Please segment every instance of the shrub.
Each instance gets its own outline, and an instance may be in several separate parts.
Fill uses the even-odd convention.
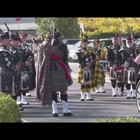
[[[4,93],[0,92],[0,122],[22,122],[21,120],[21,116],[19,108],[17,104],[16,103],[16,102],[11,96]]]
[[[128,123],[133,122],[140,122],[140,119],[138,119],[134,117],[115,117],[117,118],[112,118],[111,120],[111,118],[100,120],[101,119],[97,119],[94,121],[92,122],[97,122],[106,123],[110,122],[111,123],[117,123],[115,122],[119,123],[123,123],[128,122]]]

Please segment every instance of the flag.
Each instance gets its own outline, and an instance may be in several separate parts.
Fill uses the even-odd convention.
[[[140,64],[140,53],[134,60],[134,62],[138,64],[139,66]]]

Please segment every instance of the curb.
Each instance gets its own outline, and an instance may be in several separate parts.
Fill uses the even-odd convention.
[[[27,123],[29,122],[24,119],[21,119],[22,122],[20,123]]]

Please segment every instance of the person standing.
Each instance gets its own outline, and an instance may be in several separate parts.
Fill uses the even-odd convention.
[[[46,105],[52,106],[52,114],[54,117],[58,117],[59,116],[57,104],[57,92],[60,92],[61,94],[61,98],[63,109],[63,116],[65,117],[69,116],[73,116],[72,112],[69,110],[68,105],[68,94],[67,96],[68,84],[69,76],[68,71],[66,65],[68,56],[67,52],[67,48],[65,46],[60,40],[61,35],[59,31],[56,31],[55,30],[53,39],[50,39],[46,40],[46,44],[42,44],[42,45],[40,48],[38,56],[36,81],[36,86],[35,95],[37,100],[40,101],[42,106],[46,107]]]

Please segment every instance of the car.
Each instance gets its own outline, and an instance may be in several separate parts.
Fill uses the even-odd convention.
[[[73,45],[68,47],[68,53],[69,51],[68,57],[68,61],[71,62],[77,62],[78,61],[78,57],[76,53],[76,51],[77,53],[80,48],[81,41],[79,41]],[[88,40],[88,43],[91,43],[92,40]]]
[[[139,47],[140,45],[140,38],[136,39],[134,42],[136,47]]]
[[[112,44],[112,38],[102,38],[104,39],[99,39],[100,43],[102,47],[106,47]],[[121,41],[123,47],[124,46],[126,45],[126,38],[121,38],[122,43]],[[88,44],[88,47],[93,47],[93,43],[92,43],[94,40],[92,42]]]
[[[63,39],[62,42],[67,45],[68,48],[72,46],[79,41],[81,40],[79,39]]]

